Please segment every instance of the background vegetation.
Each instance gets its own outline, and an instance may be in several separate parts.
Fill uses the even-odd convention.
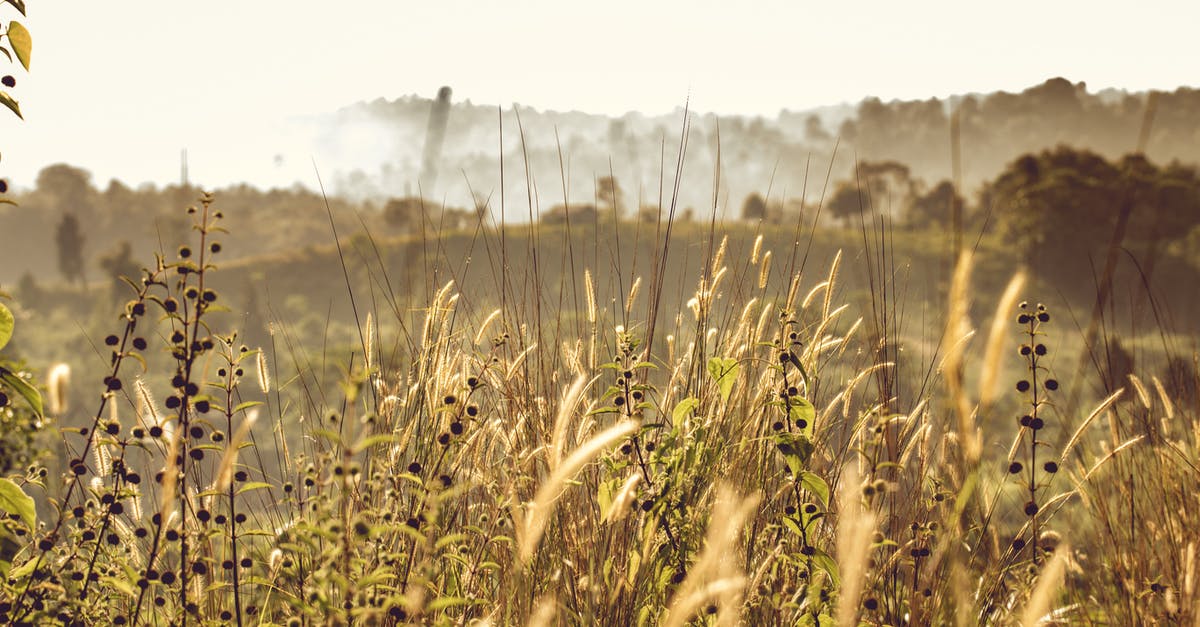
[[[863,158],[830,157],[828,185],[795,181],[800,201],[769,188],[748,191],[734,216],[721,195],[728,168],[700,186],[681,151],[674,175],[660,174],[654,193],[627,190],[612,169],[594,180],[592,202],[571,202],[566,166],[558,160],[562,202],[542,203],[532,174],[551,153],[525,147],[522,203],[502,191],[459,209],[416,196],[327,198],[301,188],[264,191],[244,186],[209,194],[189,185],[98,188],[85,170],[54,164],[0,211],[0,316],[0,620],[16,624],[797,624],[1200,624],[1196,561],[1200,428],[1194,292],[1200,258],[1200,187],[1190,142],[1175,142],[1178,129],[1196,129],[1191,90],[1155,96],[1096,94],[1057,78],[1021,94],[963,98],[950,112],[940,103],[864,103],[837,125]],[[783,115],[776,125],[732,123],[719,145],[743,169],[761,136],[798,126],[808,147],[836,144],[828,119]],[[940,170],[946,127],[985,158],[966,160],[957,176]],[[611,139],[637,145],[636,119],[607,127]],[[406,103],[375,103],[373,116]],[[1122,133],[1142,121],[1136,144]],[[707,193],[708,211],[689,208]]]

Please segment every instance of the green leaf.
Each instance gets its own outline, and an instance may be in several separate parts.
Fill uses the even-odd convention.
[[[122,578],[112,577],[102,577],[101,582],[106,585],[115,590],[118,591],[131,598],[136,598],[137,594],[132,585],[126,580]]]
[[[0,103],[6,106],[16,114],[19,118],[24,119],[19,109],[19,105],[7,92],[0,92]]]
[[[469,599],[458,597],[443,597],[436,599],[425,608],[431,612],[449,608],[466,606],[481,605],[484,601],[477,599]]]
[[[619,478],[614,478],[600,483],[598,487],[597,500],[602,522],[607,521],[612,513],[612,509],[616,492],[620,487],[620,482]]]
[[[783,518],[783,524],[798,537],[805,539],[806,535],[797,522],[792,517],[788,516]]]
[[[2,46],[0,46],[0,53],[2,53],[7,57],[10,62],[12,61],[12,56],[8,49]]]
[[[810,401],[802,397],[797,396],[789,398],[789,416],[793,423],[796,424],[803,434],[811,440],[813,436],[816,414],[815,408]]]
[[[32,47],[32,40],[29,31],[20,23],[14,20],[9,23],[7,34],[14,52],[21,63],[27,71],[30,69],[30,58]]]
[[[692,414],[694,410],[699,404],[699,400],[693,397],[689,397],[679,402],[674,409],[672,413],[672,422],[675,428],[682,430],[684,423],[688,416]]]
[[[247,401],[237,404],[231,413],[235,414],[251,408],[263,405],[262,401]]]
[[[723,400],[727,400],[730,394],[738,373],[739,367],[738,363],[736,359],[714,357],[708,361],[707,367],[709,373],[718,385]]]
[[[43,415],[43,406],[40,392],[26,381],[5,368],[0,367],[0,381],[6,384],[22,396],[39,417]]]
[[[359,452],[378,446],[393,443],[398,440],[398,435],[390,434],[377,434],[365,437],[356,442],[351,448],[352,451]]]
[[[812,454],[814,447],[808,438],[800,434],[784,432],[776,434],[773,439],[793,475],[799,477]]]
[[[0,302],[0,349],[7,345],[12,336],[15,323],[14,317],[10,310],[5,305]]]
[[[19,581],[23,578],[29,576],[33,571],[38,561],[36,557],[32,557],[9,572],[8,576],[11,581]]]
[[[827,483],[819,476],[811,472],[804,471],[799,474],[801,483],[804,488],[818,497],[826,508],[828,508],[830,495],[830,489]]]
[[[811,558],[814,564],[819,568],[825,571],[829,574],[832,583],[835,588],[840,587],[840,578],[838,568],[834,559],[820,549],[816,549],[816,553]]]
[[[12,480],[5,478],[0,478],[0,508],[11,514],[16,514],[23,520],[28,527],[33,528],[36,523],[36,513],[34,501]]]
[[[269,489],[273,487],[272,484],[265,482],[249,482],[244,484],[237,489],[236,494],[239,495],[255,490],[264,489]]]

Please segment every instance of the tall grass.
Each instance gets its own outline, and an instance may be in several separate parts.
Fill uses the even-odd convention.
[[[193,212],[197,241],[144,272],[109,344],[113,363],[90,428],[62,433],[70,458],[61,488],[24,485],[51,512],[33,527],[12,516],[1,524],[14,549],[1,589],[0,618],[13,623],[346,625],[351,624],[842,624],[1200,624],[1195,530],[1200,528],[1200,416],[1173,401],[1159,380],[1110,396],[1079,417],[1056,410],[1045,362],[1021,361],[1027,345],[1036,358],[1049,328],[1017,306],[1025,280],[1018,274],[998,303],[972,308],[970,255],[961,258],[946,297],[942,350],[928,373],[898,365],[895,273],[876,267],[881,283],[866,317],[841,299],[840,279],[850,263],[839,254],[828,268],[809,269],[800,223],[792,250],[765,250],[761,239],[742,257],[711,226],[702,272],[690,290],[665,284],[663,271],[682,253],[672,239],[673,210],[637,235],[659,243],[647,277],[625,275],[634,264],[610,257],[614,272],[600,272],[601,236],[592,250],[570,250],[582,264],[573,308],[546,303],[538,275],[512,276],[504,226],[480,224],[474,236],[495,263],[495,294],[460,294],[451,279],[405,302],[392,291],[387,266],[373,267],[375,288],[355,301],[372,303],[333,386],[285,320],[276,320],[268,347],[245,346],[210,323],[224,301],[209,287],[221,216],[207,196]],[[1020,393],[997,394],[1007,360],[1030,369]],[[170,355],[168,371],[138,372],[156,347]],[[1028,402],[1020,420],[992,418]],[[887,224],[880,224],[869,242],[888,243]],[[973,337],[990,322],[981,357]],[[1013,442],[1007,451],[984,445],[1000,437]],[[151,388],[170,382],[162,405]],[[876,263],[892,263],[882,249],[870,250]],[[983,432],[998,422],[1012,425],[1000,434]]]

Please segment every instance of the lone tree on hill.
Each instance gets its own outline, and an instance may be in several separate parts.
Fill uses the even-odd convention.
[[[57,247],[59,269],[66,281],[84,282],[84,258],[83,254],[84,238],[79,222],[74,213],[65,212],[57,225],[55,239]]]

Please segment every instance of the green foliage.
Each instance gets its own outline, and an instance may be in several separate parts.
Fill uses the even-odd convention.
[[[14,53],[21,64],[28,71],[30,68],[30,60],[32,49],[32,40],[29,31],[20,23],[14,20],[9,22],[8,26],[7,35],[10,44]]]
[[[1012,623],[1027,600],[1046,555],[1044,530],[1067,529],[1097,566],[1127,568],[1126,581],[1151,581],[1119,543],[1071,517],[1098,507],[1107,529],[1136,528],[1176,548],[1194,520],[1184,510],[1155,512],[1144,492],[1191,489],[1196,482],[1184,469],[1197,458],[1194,426],[1160,421],[1153,398],[1142,403],[1138,421],[1109,420],[1118,437],[1084,432],[1053,484],[1042,427],[1005,427],[1015,445],[987,447],[995,455],[976,467],[967,459],[946,409],[961,406],[930,380],[913,399],[893,394],[874,376],[892,367],[876,336],[864,339],[833,304],[838,273],[814,278],[801,273],[747,295],[744,282],[724,291],[702,283],[706,315],[648,321],[629,303],[618,320],[597,320],[512,297],[491,317],[492,295],[521,277],[497,276],[487,293],[432,289],[415,316],[395,293],[382,291],[395,264],[350,268],[371,275],[379,303],[349,341],[304,347],[334,318],[297,294],[282,307],[308,317],[300,324],[277,318],[262,350],[221,328],[233,318],[215,256],[225,254],[224,217],[207,194],[190,214],[192,239],[122,284],[126,297],[112,333],[103,332],[102,404],[83,426],[61,429],[67,457],[61,485],[32,467],[0,492],[18,515],[0,522],[2,620],[110,624],[119,618],[191,624],[472,624],[523,624],[547,611],[563,624],[663,624],[691,593],[702,597],[682,622],[711,625],[724,615],[751,624],[942,624],[962,618],[985,624]],[[1167,622],[1188,617],[1147,595],[1087,608],[1093,622],[1127,622],[1133,611]],[[1085,618],[1075,599],[1110,598],[1122,585],[1074,575],[1052,601],[1066,619]],[[1125,439],[1148,441],[1161,428],[1162,456],[1108,478],[1103,472]],[[1040,464],[1012,491],[1002,477],[1010,447]],[[298,281],[341,271],[328,256],[286,261]],[[1153,525],[1122,517],[1113,504],[1132,494]],[[763,255],[741,267],[713,269],[737,278],[757,275]],[[519,557],[534,521],[545,529],[535,552]],[[1032,363],[1031,382],[1050,390],[1048,363]],[[1021,399],[1039,419],[1054,412],[1041,396]],[[1181,571],[1160,555],[1152,566],[1177,582]],[[38,521],[24,517],[25,495],[42,507]],[[1033,352],[1046,330],[1035,324],[1026,336]],[[636,425],[607,441],[597,436],[614,425]],[[347,249],[367,254],[374,240],[358,238]],[[1172,482],[1148,475],[1151,467],[1178,474]],[[253,375],[277,368],[274,385]],[[1140,493],[1121,493],[1132,475]],[[646,300],[667,302],[670,287]],[[110,265],[128,257],[118,247]]]
[[[0,349],[2,349],[8,344],[12,337],[14,329],[15,319],[10,309],[2,303],[0,303]]]
[[[0,42],[7,41],[7,47],[0,43],[0,49],[11,62],[13,53],[27,72],[30,67],[30,61],[32,49],[32,39],[28,30],[19,22],[15,20],[10,20]],[[23,118],[18,102],[8,93],[0,90],[0,103],[7,107],[19,118]],[[25,14],[25,4],[20,0],[5,0],[23,15]]]
[[[17,517],[29,528],[34,528],[36,521],[36,511],[33,499],[12,480],[5,478],[0,478],[0,510]]]
[[[710,359],[707,365],[708,372],[718,387],[722,400],[728,400],[733,387],[736,382],[740,367],[736,359],[715,357]]]

